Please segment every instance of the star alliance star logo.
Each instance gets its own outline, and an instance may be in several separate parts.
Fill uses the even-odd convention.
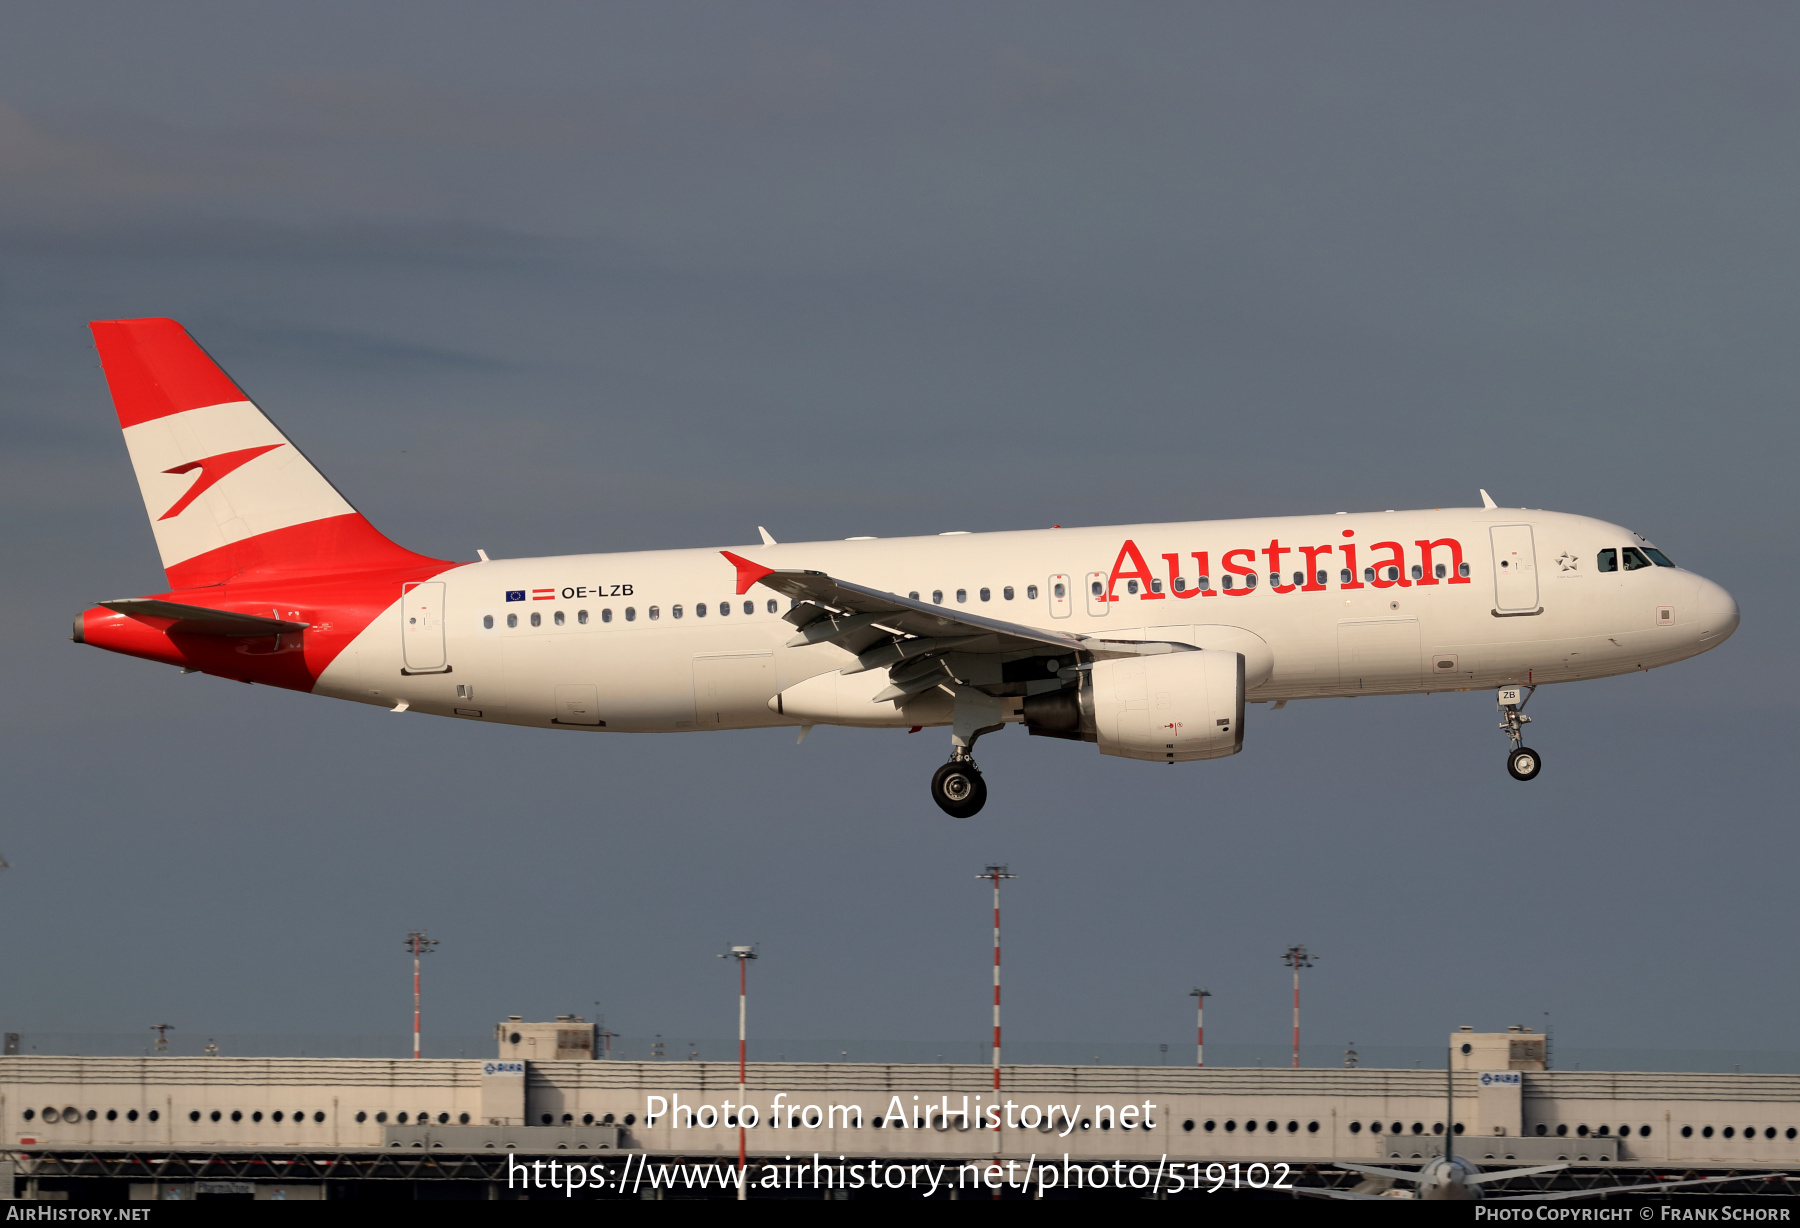
[[[1579,561],[1578,557],[1565,551],[1554,561],[1559,565],[1562,572],[1569,572],[1577,569]]]

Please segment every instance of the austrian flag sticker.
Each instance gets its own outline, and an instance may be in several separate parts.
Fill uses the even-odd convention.
[[[556,596],[556,590],[553,588],[536,588],[531,590],[532,596],[532,600],[536,601],[553,600]]]

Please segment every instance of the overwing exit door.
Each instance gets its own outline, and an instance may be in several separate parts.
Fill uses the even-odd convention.
[[[448,672],[443,619],[445,584],[436,580],[404,586],[401,604],[403,655],[405,670],[409,673]]]
[[[1494,574],[1497,612],[1503,614],[1530,614],[1540,612],[1538,580],[1535,564],[1533,533],[1530,525],[1492,526],[1490,533],[1494,559]]]

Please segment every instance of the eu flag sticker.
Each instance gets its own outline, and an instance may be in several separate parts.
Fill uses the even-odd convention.
[[[525,590],[507,590],[505,594],[505,600],[508,602],[523,602],[526,598]]]

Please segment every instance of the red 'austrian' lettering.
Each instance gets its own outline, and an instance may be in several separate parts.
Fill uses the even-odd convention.
[[[1197,564],[1197,583],[1189,588],[1181,574],[1182,553],[1161,553],[1168,570],[1168,591],[1159,591],[1143,552],[1134,540],[1125,539],[1110,572],[1106,592],[1098,600],[1108,602],[1125,600],[1115,590],[1120,579],[1140,583],[1139,600],[1162,600],[1171,594],[1178,599],[1218,595],[1245,596],[1255,591],[1259,553],[1266,562],[1270,591],[1278,593],[1327,591],[1329,571],[1320,561],[1342,549],[1343,575],[1337,586],[1343,590],[1472,583],[1463,573],[1465,566],[1462,544],[1455,538],[1416,539],[1420,562],[1409,566],[1404,546],[1395,540],[1373,543],[1368,549],[1379,554],[1372,561],[1366,582],[1358,570],[1357,545],[1353,542],[1290,547],[1273,538],[1266,547],[1226,550],[1221,559],[1222,573],[1241,578],[1231,587],[1200,586],[1209,575],[1210,551],[1193,551],[1188,554]],[[1283,569],[1283,557],[1295,553],[1305,558],[1301,583],[1293,583]],[[1439,576],[1436,551],[1449,553],[1443,576]],[[1346,529],[1342,536],[1351,538],[1355,531]]]

